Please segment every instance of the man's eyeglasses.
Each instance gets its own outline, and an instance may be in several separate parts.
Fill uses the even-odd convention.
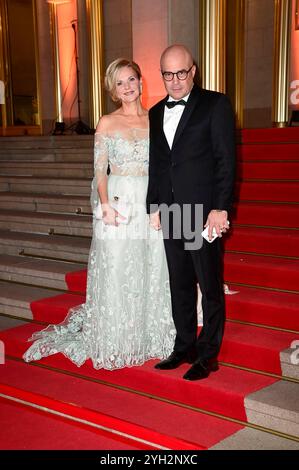
[[[188,75],[191,70],[193,66],[193,65],[188,69],[190,70],[186,70],[184,69],[177,72],[172,72],[166,71],[162,72],[163,79],[166,81],[173,81],[175,74],[179,80],[186,80]]]

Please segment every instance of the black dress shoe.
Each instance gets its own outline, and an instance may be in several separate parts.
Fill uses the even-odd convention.
[[[199,380],[206,378],[209,376],[210,372],[214,372],[218,370],[219,369],[217,360],[214,359],[212,360],[197,359],[194,363],[190,369],[184,374],[183,378],[186,380],[192,381]]]
[[[168,370],[175,369],[181,365],[182,364],[187,362],[187,363],[191,364],[194,360],[195,358],[193,354],[188,352],[189,353],[178,353],[174,351],[173,351],[170,356],[166,359],[161,361],[154,366],[157,369],[164,370]]]

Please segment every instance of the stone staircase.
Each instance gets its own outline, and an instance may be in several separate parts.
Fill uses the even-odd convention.
[[[65,279],[66,273],[85,269],[88,258],[91,232],[90,195],[90,186],[93,169],[93,136],[53,136],[49,137],[36,137],[0,138],[0,330],[5,321],[12,327],[32,319],[31,302],[49,297],[54,297],[68,290]],[[248,423],[272,430],[277,436],[266,433],[262,430],[246,428],[221,442],[214,449],[286,448],[285,449],[299,448],[299,443],[280,437],[280,433],[299,437],[299,367],[290,360],[293,349],[285,349],[280,355],[283,379],[263,389],[249,395],[244,399]]]
[[[85,269],[88,259],[91,231],[90,186],[93,170],[93,136],[66,136],[1,138],[0,147],[0,314],[29,319],[33,317],[29,306],[32,301],[57,295],[66,290],[65,273]]]

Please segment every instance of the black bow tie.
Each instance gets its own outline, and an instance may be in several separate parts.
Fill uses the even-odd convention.
[[[181,105],[184,106],[186,105],[186,101],[182,99],[178,101],[168,101],[165,103],[168,108],[171,109],[177,105]]]

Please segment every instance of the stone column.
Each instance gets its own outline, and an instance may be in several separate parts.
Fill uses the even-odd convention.
[[[86,6],[86,0],[77,0],[78,30],[78,45],[79,67],[80,89],[80,95],[81,101],[80,105],[81,113],[81,117],[84,122],[90,125],[90,82],[90,48],[88,34],[88,28]]]
[[[200,70],[202,81],[202,86],[207,89],[222,92],[226,92],[226,0],[201,0],[200,5]]]
[[[291,7],[291,0],[276,0],[275,5],[274,48],[273,82],[272,116],[272,122],[274,127],[283,127],[287,126],[288,120],[288,104],[289,82],[289,63],[290,41]]]
[[[226,91],[230,98],[236,113],[236,125],[239,129],[243,127],[244,117],[244,78],[245,44],[245,10],[246,4],[245,0],[227,0],[227,48],[226,85]]]
[[[53,127],[56,117],[55,91],[54,82],[53,60],[51,39],[50,22],[49,4],[43,0],[36,0],[37,32],[39,59],[39,75],[40,95],[41,101],[39,109],[43,134],[49,134]]]
[[[102,115],[104,111],[103,77],[104,75],[103,53],[104,49],[103,42],[103,17],[102,0],[87,0],[87,10],[89,18],[90,55],[91,57],[91,109],[90,107],[91,115],[91,127],[95,128],[99,119]]]

